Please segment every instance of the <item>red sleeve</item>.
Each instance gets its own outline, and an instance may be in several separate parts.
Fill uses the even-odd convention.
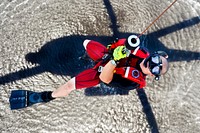
[[[119,39],[118,41],[112,44],[111,45],[110,49],[112,50],[119,46],[125,45],[125,43],[126,39]]]

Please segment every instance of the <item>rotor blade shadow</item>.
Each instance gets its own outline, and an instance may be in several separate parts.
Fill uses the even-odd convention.
[[[200,60],[200,52],[195,52],[182,50],[170,49],[168,50],[166,51],[168,51],[169,59],[170,62],[181,61],[189,61],[196,60]]]
[[[121,26],[117,25],[117,18],[114,12],[111,4],[109,0],[103,0],[105,6],[107,10],[107,12],[111,21],[110,29],[111,28],[113,32],[113,35],[114,39],[117,38],[119,38],[119,33],[120,35],[118,28]]]
[[[143,38],[146,38],[143,45],[151,52],[149,53],[154,53],[156,51],[165,51],[169,56],[168,60],[171,62],[184,61],[200,60],[200,52],[195,51],[183,50],[174,49],[168,48],[167,49],[166,44],[164,44],[157,38],[158,37],[151,34],[152,35],[147,34],[149,35],[143,35]]]
[[[37,66],[32,68],[27,68],[19,70],[19,71],[7,74],[1,77],[0,78],[0,85],[4,85],[4,84],[8,83],[12,82],[11,83],[16,81],[19,80],[29,77],[45,72],[45,68],[41,66]]]
[[[190,27],[200,23],[200,16],[196,16],[198,17],[194,17],[190,19],[186,20],[184,20],[184,21],[173,25],[157,31],[147,34],[150,36],[152,36],[152,35],[157,37],[158,38],[166,35],[177,31],[182,29]]]
[[[159,133],[159,132],[156,120],[150,104],[148,101],[148,99],[144,89],[136,89],[139,99],[143,107],[143,112],[145,113],[147,121],[150,127],[152,133]]]

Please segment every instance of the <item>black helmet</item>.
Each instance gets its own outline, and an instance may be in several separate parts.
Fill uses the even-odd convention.
[[[139,47],[140,41],[140,39],[135,35],[130,35],[127,39],[125,44],[126,48],[130,50],[134,50],[138,45]]]

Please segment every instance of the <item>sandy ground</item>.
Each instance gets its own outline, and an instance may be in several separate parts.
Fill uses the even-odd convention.
[[[155,82],[150,78],[148,78],[148,84],[144,91],[137,91],[121,92],[114,88],[107,88],[103,86],[72,92],[68,97],[55,100],[46,104],[38,104],[25,109],[11,111],[8,102],[11,90],[16,90],[24,89],[36,91],[53,90],[80,72],[92,66],[92,61],[78,59],[84,52],[82,44],[83,40],[87,38],[99,41],[107,45],[113,38],[117,37],[121,38],[131,34],[140,34],[173,0],[140,0],[136,1],[128,0],[106,0],[20,0],[1,0],[0,3],[0,132],[5,133],[33,132],[84,133],[147,133],[151,132],[170,133],[199,133],[200,129],[200,83],[199,85],[200,76],[200,0],[178,0],[145,34],[142,38],[142,45],[147,46],[151,51],[158,50],[164,50],[169,53],[170,67],[168,74],[164,75],[159,82]]]

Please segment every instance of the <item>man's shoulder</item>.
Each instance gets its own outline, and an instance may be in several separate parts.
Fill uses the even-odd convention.
[[[123,45],[125,44],[126,40],[125,38],[121,38],[123,39],[118,39],[118,42],[117,40],[116,44]]]

